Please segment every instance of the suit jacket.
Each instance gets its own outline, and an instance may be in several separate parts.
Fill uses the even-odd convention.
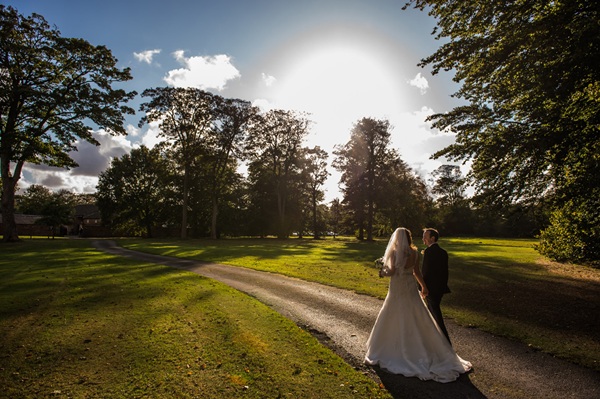
[[[441,299],[444,294],[451,292],[448,286],[448,253],[435,242],[424,251],[422,271],[423,278],[428,289],[430,296]]]

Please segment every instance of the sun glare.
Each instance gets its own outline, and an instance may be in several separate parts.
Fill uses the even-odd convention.
[[[394,69],[393,57],[378,48],[369,48],[363,43],[347,42],[324,43],[319,46],[301,47],[303,51],[295,54],[281,71],[274,89],[272,100],[275,107],[307,112],[310,114],[309,119],[313,121],[309,141],[331,151],[334,145],[344,143],[349,137],[353,124],[364,117],[383,118],[391,120],[397,115],[407,110],[405,95],[406,85],[402,71]]]
[[[331,113],[331,117],[341,117],[340,113],[357,117],[364,116],[378,116],[400,111],[403,106],[401,87],[397,83],[397,78],[381,60],[363,49],[349,45],[340,45],[333,47],[325,47],[316,49],[302,57],[298,58],[282,80],[279,89],[278,100],[289,107],[303,110],[320,115]]]
[[[415,80],[417,58],[401,41],[380,31],[353,26],[333,26],[317,29],[284,42],[265,57],[262,76],[264,95],[258,104],[265,108],[289,109],[309,113],[309,119],[313,122],[305,145],[310,147],[318,145],[329,153],[331,162],[335,146],[348,142],[353,124],[365,117],[389,120],[392,126],[391,137],[392,146],[401,152],[402,159],[421,168],[426,165],[431,149],[428,145],[425,149],[428,153],[423,157],[423,147],[432,136],[423,119],[429,112],[419,101],[420,91],[411,80]],[[328,180],[327,198],[332,199],[338,192],[339,173],[330,168],[332,174]],[[413,60],[415,66],[411,67],[407,60]]]

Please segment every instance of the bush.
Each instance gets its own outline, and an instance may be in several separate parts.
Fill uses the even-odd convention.
[[[549,226],[540,233],[540,243],[536,248],[540,253],[554,260],[561,262],[568,262],[591,265],[600,268],[600,201],[597,195],[591,195],[585,198],[572,199],[551,213]]]

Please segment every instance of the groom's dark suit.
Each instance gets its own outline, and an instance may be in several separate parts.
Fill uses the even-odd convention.
[[[424,252],[422,271],[423,278],[430,294],[426,297],[427,307],[446,337],[450,341],[448,333],[445,326],[440,306],[442,298],[445,293],[450,293],[448,286],[448,255],[446,251],[439,246],[436,242],[428,247]]]

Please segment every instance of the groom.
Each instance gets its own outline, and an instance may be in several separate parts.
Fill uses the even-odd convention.
[[[430,228],[425,228],[423,231],[423,241],[427,247],[424,251],[422,270],[422,275],[429,292],[426,298],[427,307],[443,333],[450,343],[449,336],[445,326],[440,306],[442,298],[445,293],[450,293],[448,286],[448,253],[438,245],[439,234],[437,230]]]

